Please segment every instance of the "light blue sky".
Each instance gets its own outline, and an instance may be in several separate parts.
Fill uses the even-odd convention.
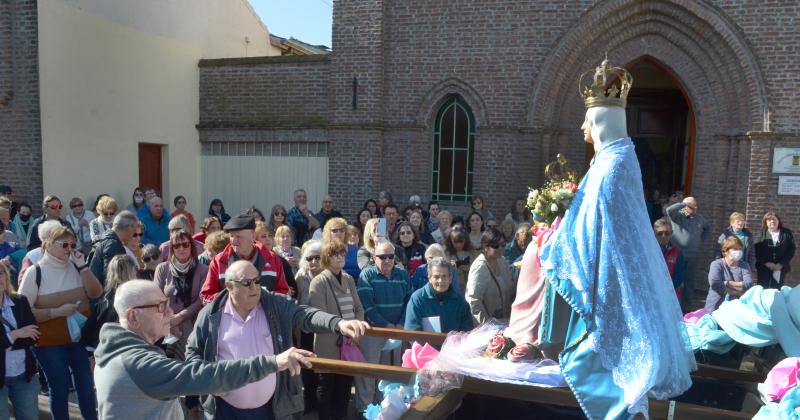
[[[268,28],[271,34],[286,38],[293,37],[307,43],[317,45],[322,44],[331,47],[332,7],[333,0],[249,0],[254,9]]]

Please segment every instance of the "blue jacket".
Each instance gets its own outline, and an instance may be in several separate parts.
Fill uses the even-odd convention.
[[[385,327],[389,324],[403,324],[406,306],[411,295],[411,286],[408,274],[404,269],[393,267],[390,279],[383,275],[376,266],[369,266],[361,272],[358,284],[358,294],[364,310],[366,320],[372,325],[379,327]]]
[[[145,228],[144,235],[142,239],[142,244],[153,244],[157,246],[169,240],[169,232],[168,225],[171,218],[170,214],[165,210],[163,211],[161,220],[157,221],[153,219],[150,211],[139,212],[139,219]]]
[[[453,331],[471,331],[474,327],[469,307],[463,296],[452,287],[440,297],[429,283],[412,294],[406,312],[404,330],[422,330],[422,318],[440,316],[441,333],[446,333]]]

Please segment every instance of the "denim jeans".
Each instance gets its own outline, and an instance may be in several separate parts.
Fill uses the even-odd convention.
[[[82,418],[86,420],[97,420],[96,403],[92,375],[88,359],[89,355],[82,343],[73,343],[71,344],[33,348],[34,353],[46,377],[50,396],[50,407],[53,420],[68,420],[68,391],[69,381],[72,380],[78,399]],[[73,374],[70,379],[70,370]]]
[[[38,401],[39,383],[35,376],[29,381],[25,378],[25,373],[15,377],[6,377],[4,386],[0,390],[0,419],[9,419],[9,410],[8,403],[10,398],[13,408],[14,417],[18,420],[35,420],[39,419]]]

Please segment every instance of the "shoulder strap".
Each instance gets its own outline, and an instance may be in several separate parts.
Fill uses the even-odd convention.
[[[41,286],[41,269],[38,263],[34,265],[36,278],[35,277],[37,288],[38,290]],[[38,291],[37,289],[37,293],[38,295]]]

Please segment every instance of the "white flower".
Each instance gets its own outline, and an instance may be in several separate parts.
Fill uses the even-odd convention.
[[[558,211],[558,205],[555,203],[553,203],[550,208],[551,212],[555,213],[556,212]]]
[[[542,208],[541,202],[537,202],[534,208],[534,211],[539,212],[543,209]]]

